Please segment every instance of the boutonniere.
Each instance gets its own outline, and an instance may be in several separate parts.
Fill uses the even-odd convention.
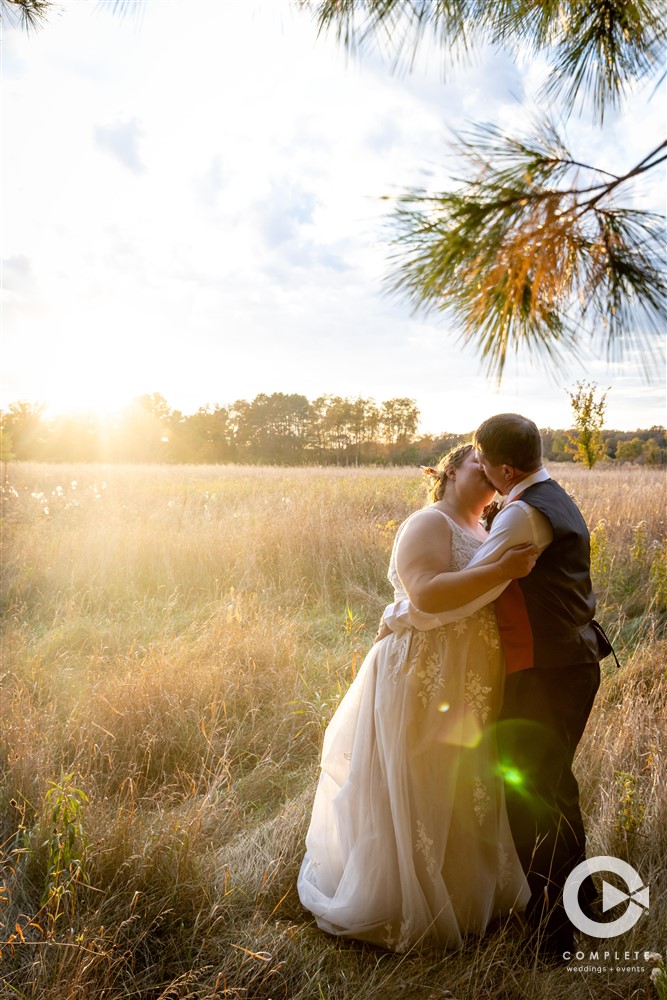
[[[495,517],[503,508],[505,504],[504,498],[499,501],[494,500],[483,507],[480,518],[480,522],[486,531],[489,531]]]

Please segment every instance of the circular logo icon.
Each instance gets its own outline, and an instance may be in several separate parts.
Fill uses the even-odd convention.
[[[644,886],[641,877],[631,865],[617,858],[610,856],[598,856],[581,862],[569,875],[564,887],[563,904],[568,917],[577,929],[591,936],[602,938],[612,938],[627,932],[632,928],[649,904],[649,888]],[[624,892],[603,880],[602,909],[603,913],[624,901],[629,901],[624,914],[615,920],[607,922],[598,922],[585,915],[581,909],[578,898],[580,886],[587,877],[598,872],[611,872],[617,875],[626,883],[628,891]]]

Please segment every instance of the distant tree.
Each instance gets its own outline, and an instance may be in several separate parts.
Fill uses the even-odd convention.
[[[179,427],[177,443],[180,454],[184,456],[181,460],[188,462],[203,462],[207,463],[228,462],[234,458],[233,432],[229,420],[228,408],[217,404],[213,407],[201,407],[193,414],[184,417]]]
[[[463,339],[479,353],[488,370],[500,380],[509,353],[532,351],[553,365],[561,353],[576,349],[585,338],[603,337],[609,354],[631,343],[643,353],[648,371],[655,351],[659,351],[667,315],[667,287],[663,265],[665,235],[660,213],[617,204],[619,191],[629,191],[633,181],[666,160],[667,141],[654,142],[633,168],[620,175],[572,155],[553,122],[546,118],[530,134],[509,136],[494,124],[475,124],[459,135],[454,148],[462,160],[461,176],[440,194],[412,188],[399,197],[393,220],[395,237],[391,289],[406,294],[417,308],[449,312],[459,321]],[[663,73],[667,20],[659,0],[373,0],[301,0],[302,5],[314,11],[320,31],[331,31],[348,49],[377,47],[389,55],[394,67],[412,66],[424,37],[433,38],[447,60],[464,58],[481,44],[544,55],[552,68],[541,96],[543,107],[560,98],[559,118],[564,119],[589,97],[600,126],[609,107],[619,106],[626,90],[640,80]]]
[[[324,395],[311,402],[297,394],[259,394],[253,401],[239,400],[228,406],[204,406],[189,416],[172,408],[160,393],[138,397],[121,417],[104,420],[85,412],[44,419],[43,408],[23,401],[13,403],[0,416],[0,462],[19,460],[74,462],[111,461],[124,462],[298,464],[312,463],[359,464],[365,463],[431,465],[452,448],[470,439],[471,435],[447,434],[418,436],[419,411],[414,400],[398,397],[379,404],[371,398]],[[656,426],[642,430],[601,432],[602,447],[607,458],[656,466],[667,464],[667,436],[664,427]],[[579,461],[586,461],[585,449],[601,442],[593,436],[581,441],[579,434],[548,428],[541,430],[545,458],[549,461],[571,461],[575,451]],[[600,417],[605,398],[597,400],[595,384],[579,383],[570,398],[582,408],[582,421]]]
[[[0,425],[0,460],[4,463],[14,460],[16,456],[13,451],[13,442],[11,433]]]
[[[469,435],[453,434],[442,434],[436,437],[431,455],[432,457],[427,464],[434,464],[441,457],[445,455],[452,449],[470,441],[472,437],[472,431]]]
[[[598,385],[580,380],[576,385],[574,392],[568,392],[578,433],[569,435],[572,454],[575,461],[583,462],[590,470],[605,453],[605,447],[601,432],[606,406],[606,391],[597,399]]]
[[[143,395],[134,399],[123,415],[118,429],[117,444],[119,455],[129,461],[144,462],[167,461],[169,457],[168,446],[170,442],[170,421],[172,411],[163,395],[157,393]]]
[[[642,456],[642,461],[648,465],[657,465],[664,464],[665,460],[665,450],[662,446],[658,438],[652,437],[643,445]]]
[[[59,415],[52,422],[48,443],[48,452],[46,456],[50,461],[69,462],[94,462],[105,458],[101,450],[101,442],[102,436],[100,420],[97,416],[85,413]]]
[[[639,462],[643,454],[645,444],[639,436],[636,436],[630,440],[619,441],[617,445],[616,454],[616,461],[622,464],[628,462]]]
[[[572,454],[568,450],[568,437],[564,432],[550,428],[541,428],[540,433],[542,440],[544,460],[561,462],[566,461],[572,461]]]
[[[415,400],[407,398],[393,398],[382,403],[380,414],[380,424],[384,440],[391,445],[405,447],[411,439],[415,436],[419,422],[420,414]]]
[[[311,402],[310,411],[310,421],[309,436],[307,444],[308,451],[315,460],[322,461],[324,457],[326,449],[326,437],[324,423],[330,397],[326,395],[321,395]]]
[[[249,441],[247,440],[248,424],[246,417],[251,405],[248,401],[239,398],[227,407],[227,416],[229,431],[233,445],[233,461],[246,461]]]
[[[568,450],[568,437],[566,432],[560,431],[555,431],[552,440],[552,453],[551,457],[553,461],[561,462],[566,461],[571,461],[572,457]]]
[[[305,396],[297,394],[273,393],[269,395],[261,393],[244,409],[242,422],[239,428],[239,434],[255,461],[275,463],[297,462],[302,461],[307,435],[310,404]]]
[[[151,393],[137,397],[136,402],[145,413],[149,415],[161,424],[166,424],[171,417],[172,411],[170,406],[164,396],[160,393]]]
[[[320,461],[333,461],[337,464],[349,464],[355,438],[355,422],[354,404],[350,399],[328,394],[317,398],[311,406],[310,440],[316,444]]]
[[[13,451],[13,443],[11,434],[0,426],[0,485],[3,486],[6,484],[8,476],[8,463],[14,460],[16,456]]]
[[[354,461],[357,463],[368,457],[372,448],[373,444],[377,442],[378,431],[380,422],[380,412],[375,400],[359,397],[350,404],[350,426],[354,456]]]
[[[10,404],[7,411],[2,413],[0,423],[3,433],[8,434],[12,442],[12,446],[16,460],[39,460],[45,457],[49,430],[43,418],[44,406],[39,404],[32,404],[25,401],[18,401]]]

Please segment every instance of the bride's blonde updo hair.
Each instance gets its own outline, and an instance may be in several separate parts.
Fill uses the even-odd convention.
[[[473,449],[473,445],[469,443],[452,449],[440,459],[435,467],[421,467],[428,486],[428,503],[433,503],[444,498],[448,470],[460,467]]]

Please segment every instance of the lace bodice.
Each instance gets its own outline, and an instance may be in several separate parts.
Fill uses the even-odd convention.
[[[482,542],[460,526],[442,511],[435,508],[447,521],[451,530],[451,571],[462,570],[468,563]],[[397,572],[396,565],[396,555],[401,535],[405,526],[411,518],[407,518],[400,526],[394,542],[387,576],[394,589],[394,600],[398,601],[407,597]],[[419,516],[423,511],[418,511],[410,517]]]

